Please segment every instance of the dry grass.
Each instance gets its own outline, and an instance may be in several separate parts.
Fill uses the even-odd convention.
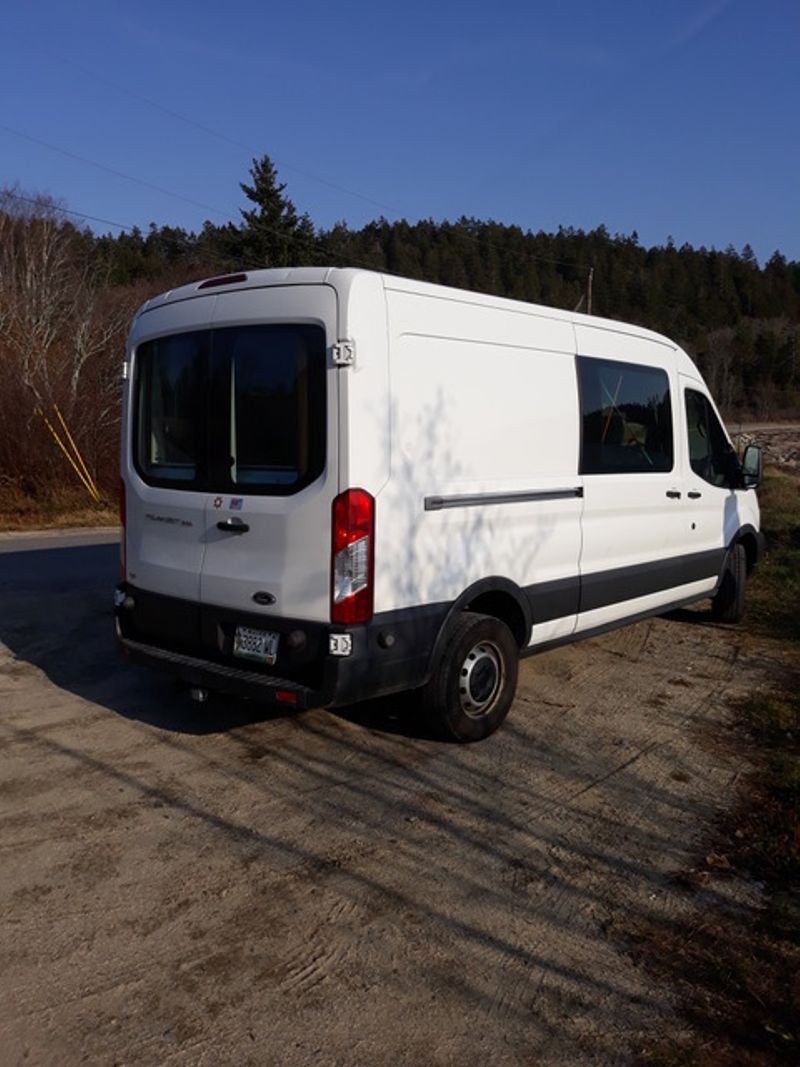
[[[762,527],[767,539],[767,555],[748,591],[748,624],[758,634],[796,641],[800,640],[800,477],[775,469],[770,469],[759,492],[762,515]]]
[[[635,960],[678,993],[682,1015],[690,1027],[690,1036],[679,1046],[662,1040],[641,1054],[640,1063],[653,1067],[692,1065],[707,1067],[757,1067],[800,1063],[800,832],[797,827],[800,786],[800,698],[797,693],[751,699],[736,709],[740,757],[754,765],[732,809],[709,831],[693,867],[676,875],[676,888],[689,896],[694,904],[690,919],[672,923],[645,919],[629,925],[623,932]],[[724,879],[744,877],[763,887],[763,908],[723,905],[713,889]]]
[[[111,526],[117,525],[119,520],[116,501],[104,501],[100,504],[94,504],[85,492],[79,493],[71,489],[53,490],[37,497],[33,497],[12,489],[5,489],[0,496],[0,531],[10,532],[40,529]]]

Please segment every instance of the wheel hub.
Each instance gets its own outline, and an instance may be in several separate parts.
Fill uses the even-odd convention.
[[[503,678],[502,661],[499,651],[492,642],[480,642],[469,651],[462,665],[459,681],[459,694],[462,710],[470,717],[479,717],[487,713],[494,702],[501,687]]]

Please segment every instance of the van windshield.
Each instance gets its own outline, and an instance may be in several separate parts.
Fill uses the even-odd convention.
[[[268,494],[286,494],[298,491],[321,475],[325,460],[325,336],[321,327],[302,325],[255,325],[179,334],[147,341],[136,350],[134,387],[135,419],[134,463],[147,484],[218,492],[233,491]]]

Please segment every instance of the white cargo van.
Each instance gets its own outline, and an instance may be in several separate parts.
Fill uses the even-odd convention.
[[[215,689],[302,707],[342,705],[381,694],[418,689],[434,724],[448,737],[468,741],[485,737],[500,725],[514,698],[519,656],[711,596],[716,617],[733,622],[742,612],[745,581],[763,551],[756,494],[761,462],[759,449],[750,448],[740,466],[702,378],[688,356],[667,338],[630,325],[359,270],[286,268],[207,279],[149,300],[135,316],[126,359],[122,442],[123,578],[115,596],[117,633],[131,656],[184,677],[199,698]]]

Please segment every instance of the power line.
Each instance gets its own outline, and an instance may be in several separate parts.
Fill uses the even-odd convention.
[[[142,94],[136,92],[58,53],[45,48],[33,42],[28,42],[39,52],[77,70],[83,75],[109,87],[204,133],[258,156],[259,150],[248,144],[202,123]],[[229,219],[235,212],[227,211],[199,202],[145,180],[140,179],[21,132],[10,127],[0,124],[0,128],[14,135],[121,178]],[[410,225],[419,224],[426,220],[349,188],[271,156],[272,160],[282,167],[335,190],[396,214],[404,214]],[[522,252],[526,259],[572,268],[576,265],[548,257],[538,256],[529,252]],[[480,238],[462,232],[463,238],[492,246],[491,238]]]
[[[8,126],[0,122],[0,129],[17,137],[46,148],[61,155],[122,179],[211,212],[229,220],[234,212],[228,212],[188,197],[85,157]],[[541,256],[522,250],[519,254],[526,259],[555,265],[574,268],[576,264]],[[489,238],[476,236],[465,232],[462,227],[460,235],[463,239],[474,242],[481,246],[499,247]],[[409,226],[418,226],[426,221],[419,218],[414,224],[409,222]],[[85,219],[93,216],[84,215]],[[458,223],[449,225],[458,226]],[[116,226],[121,224],[111,223]],[[124,229],[131,227],[120,227]]]
[[[73,68],[88,77],[202,132],[257,156],[264,153],[247,143],[232,137],[110,79],[58,53],[31,42],[43,54],[48,55]],[[309,171],[304,170],[270,155],[273,162],[290,171],[349,196],[356,198],[395,214],[404,215],[411,225],[420,224],[426,220],[405,212],[399,207],[387,204]],[[131,180],[222,215],[226,213],[173,193],[141,180],[125,176]],[[525,259],[566,267],[575,267],[575,264],[533,254],[529,252],[522,252]],[[496,247],[490,238],[481,238],[462,232],[461,236],[466,239]],[[119,172],[92,162],[83,160],[120,177]]]
[[[0,130],[64,156],[114,176],[186,203],[229,219],[234,212],[223,210],[185,196],[145,180],[115,169],[93,160],[70,151],[8,126],[0,122]]]
[[[244,150],[257,157],[263,154],[263,150],[256,149],[251,145],[204,124],[165,105],[116,82],[57,53],[30,43],[39,51],[56,59],[64,64],[72,67],[84,75],[121,93],[217,139]],[[270,157],[281,167],[308,179],[392,213],[401,214],[401,209],[396,206],[386,204],[367,195],[349,188],[312,172],[297,167],[276,157]]]
[[[59,205],[55,204],[53,209],[59,214],[63,214],[112,226],[127,232],[131,232],[136,228],[131,226],[85,213],[67,209]],[[28,197],[5,190],[0,190],[0,204],[4,198],[11,199],[29,204],[38,207],[42,207],[42,201],[34,198]]]

